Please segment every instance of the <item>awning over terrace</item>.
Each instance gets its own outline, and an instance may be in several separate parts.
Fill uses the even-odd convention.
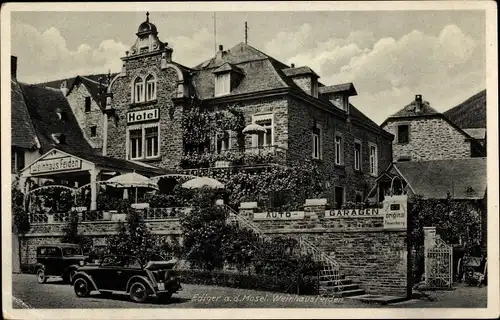
[[[146,164],[142,163],[93,154],[84,153],[76,151],[64,151],[57,148],[53,148],[22,170],[20,175],[21,181],[21,185],[24,189],[27,178],[35,178],[65,180],[70,181],[84,181],[90,183],[91,195],[91,201],[90,210],[95,210],[97,206],[97,189],[98,182],[106,180],[113,176],[132,172],[136,172],[145,176],[149,177],[168,174],[172,172]]]

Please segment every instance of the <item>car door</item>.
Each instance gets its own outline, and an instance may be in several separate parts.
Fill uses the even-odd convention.
[[[46,247],[45,263],[46,271],[46,275],[58,276],[62,275],[62,254],[60,248],[56,247]]]
[[[123,267],[121,271],[117,272],[117,285],[119,289],[116,290],[122,291],[126,291],[126,286],[130,278],[134,277],[133,276],[142,274],[142,266],[140,262],[137,258],[129,256],[125,256],[124,259],[124,263]]]
[[[122,257],[114,256],[107,256],[103,258],[99,268],[95,272],[94,278],[99,289],[102,290],[120,291],[118,284],[118,275],[121,274],[121,270],[123,265],[123,261]]]

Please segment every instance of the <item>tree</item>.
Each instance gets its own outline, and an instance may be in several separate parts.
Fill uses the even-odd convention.
[[[120,222],[117,227],[117,234],[109,237],[107,243],[108,243],[107,247],[108,251],[115,254],[135,256],[144,262],[149,261],[153,256],[157,256],[156,247],[157,242],[156,237],[149,229],[140,214],[137,211],[133,210],[128,213],[127,221],[125,223]]]
[[[92,240],[90,237],[80,234],[78,230],[79,221],[79,217],[77,212],[71,212],[69,220],[67,224],[63,229],[63,233],[62,242],[65,243],[69,243],[78,244],[83,249],[89,249],[92,245]]]
[[[11,187],[11,201],[12,223],[12,232],[16,235],[19,244],[18,257],[18,261],[21,262],[21,240],[26,233],[31,229],[28,212],[24,209],[24,195],[19,188],[19,178],[17,175]]]
[[[229,232],[226,222],[227,213],[225,207],[215,205],[215,195],[213,191],[209,189],[202,188],[195,196],[193,200],[193,209],[190,214],[181,217],[181,226],[183,231],[184,241],[184,254],[187,260],[189,260],[196,266],[208,270],[221,269],[224,263],[224,256],[222,243],[224,235]]]
[[[450,196],[445,199],[423,199],[423,197],[417,195],[411,199],[409,209],[409,214],[411,233],[410,241],[415,252],[415,262],[414,278],[418,280],[424,271],[424,240],[423,227],[428,227],[435,226],[439,232],[442,239],[449,244],[455,244],[461,241],[466,244],[475,244],[480,243],[481,237],[481,218],[479,208],[475,207],[471,202],[454,199]]]

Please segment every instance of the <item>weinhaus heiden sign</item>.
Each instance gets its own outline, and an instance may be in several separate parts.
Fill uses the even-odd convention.
[[[59,158],[49,159],[44,160],[40,160],[33,164],[30,168],[30,174],[36,174],[45,173],[59,171],[68,171],[81,169],[82,163],[81,159],[76,158],[72,157],[63,157]]]
[[[144,110],[136,111],[132,111],[127,113],[127,123],[136,123],[146,121],[155,120],[159,119],[159,111],[158,107],[153,109]]]

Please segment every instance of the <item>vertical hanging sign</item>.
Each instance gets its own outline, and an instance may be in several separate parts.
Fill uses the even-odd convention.
[[[407,225],[407,195],[396,195],[394,196],[389,196],[385,197],[383,204],[384,220],[384,229],[406,229]]]

